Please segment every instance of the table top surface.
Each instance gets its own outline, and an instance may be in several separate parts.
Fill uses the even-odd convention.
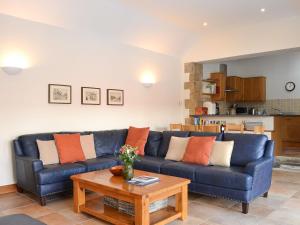
[[[106,170],[102,170],[84,173],[71,176],[72,181],[78,181],[83,184],[91,185],[96,186],[99,188],[111,189],[112,191],[131,194],[143,196],[144,195],[158,194],[158,193],[167,191],[173,189],[177,187],[181,187],[190,183],[190,180],[183,178],[165,175],[154,173],[138,170],[134,170],[134,176],[138,176],[145,175],[150,176],[157,177],[161,180],[158,182],[143,186],[139,186],[130,184],[121,176],[115,176],[110,173],[109,169],[104,169]]]

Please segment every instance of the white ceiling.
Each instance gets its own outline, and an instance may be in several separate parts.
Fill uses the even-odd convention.
[[[250,23],[262,22],[268,20],[276,19],[285,17],[296,16],[300,14],[300,0],[120,0],[123,2],[151,15],[172,23],[180,27],[190,29],[197,32],[203,30],[202,22],[207,22],[209,26],[215,29],[219,29],[224,26],[241,26]],[[261,7],[266,9],[265,13],[260,12]]]
[[[77,31],[83,34],[90,33],[103,37],[114,38],[120,40],[125,43],[157,52],[178,56],[204,33],[221,30],[231,29],[236,26],[246,26],[250,24],[300,15],[300,0],[25,0],[0,0],[0,13],[32,21]],[[265,13],[259,12],[262,7],[267,9]],[[209,25],[205,28],[201,25],[206,21]]]

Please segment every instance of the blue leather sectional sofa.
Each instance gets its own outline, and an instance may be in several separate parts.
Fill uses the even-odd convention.
[[[207,133],[176,131],[166,131],[162,132],[150,131],[147,143],[145,147],[145,156],[135,163],[135,168],[142,170],[187,178],[191,180],[189,187],[190,192],[213,196],[226,198],[242,202],[242,209],[244,213],[248,213],[249,203],[255,198],[263,195],[266,197],[271,184],[274,142],[269,140],[264,135]],[[39,152],[37,147],[36,140],[49,140],[53,139],[53,133],[48,133],[24,135],[19,137],[13,142],[15,151],[17,186],[19,191],[25,190],[38,196],[42,205],[46,205],[46,199],[56,194],[72,190],[72,184],[70,176],[75,174],[104,169],[120,164],[116,154],[125,142],[127,134],[127,129],[115,130],[88,132],[81,133],[86,135],[93,132],[97,158],[75,163],[46,165],[39,159]],[[166,160],[164,158],[167,152],[171,136],[185,137],[192,136],[213,136],[218,140],[234,140],[234,147],[231,162],[231,167],[227,168],[216,166],[204,166]]]

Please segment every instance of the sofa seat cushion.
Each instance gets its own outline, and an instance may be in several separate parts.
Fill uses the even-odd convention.
[[[221,187],[232,189],[247,191],[252,189],[252,176],[242,172],[245,170],[241,167],[233,167],[233,166],[228,168],[217,166],[208,166],[206,167],[200,167],[196,169],[195,174],[195,182],[198,183],[204,184]]]
[[[241,134],[229,133],[225,133],[224,136],[224,141],[234,141],[234,146],[231,158],[231,165],[244,166],[250,162],[255,161],[263,157],[266,145],[266,144],[268,140],[267,136],[263,135],[249,134]]]
[[[140,170],[148,171],[149,172],[160,173],[161,166],[165,164],[172,163],[172,161],[166,160],[162,158],[157,157],[145,156],[144,157],[140,157],[140,160],[136,160],[134,163],[134,168]]]
[[[192,180],[190,181],[195,181],[195,172],[197,168],[201,167],[203,166],[195,164],[180,162],[174,162],[172,163],[163,165],[161,168],[161,173],[167,175],[168,175],[185,178]]]
[[[72,175],[80,173],[86,172],[86,168],[85,166],[78,163],[67,163],[65,164],[56,164],[48,165],[44,166],[44,169],[38,172],[37,175],[38,184],[50,184],[67,180],[69,180]]]
[[[101,170],[105,169],[118,165],[118,161],[112,158],[108,157],[97,157],[99,158],[90,159],[79,163],[85,166],[88,172],[89,171]]]

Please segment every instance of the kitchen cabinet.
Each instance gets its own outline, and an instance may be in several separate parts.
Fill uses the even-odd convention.
[[[226,101],[229,102],[242,102],[244,99],[244,85],[243,78],[236,76],[230,76],[226,77],[226,88],[225,93],[226,91]]]
[[[266,78],[262,76],[258,76],[260,77],[251,77],[243,78],[243,101],[246,102],[264,102],[266,99]]]
[[[272,138],[275,142],[275,155],[279,156],[283,156],[300,157],[300,138],[299,134],[300,126],[300,116],[276,116],[274,120],[274,132],[272,132]]]
[[[210,75],[210,79],[215,81],[216,85],[216,94],[214,94],[211,96],[211,100],[214,101],[224,101],[225,99],[225,94],[226,76],[222,73],[211,73]]]

